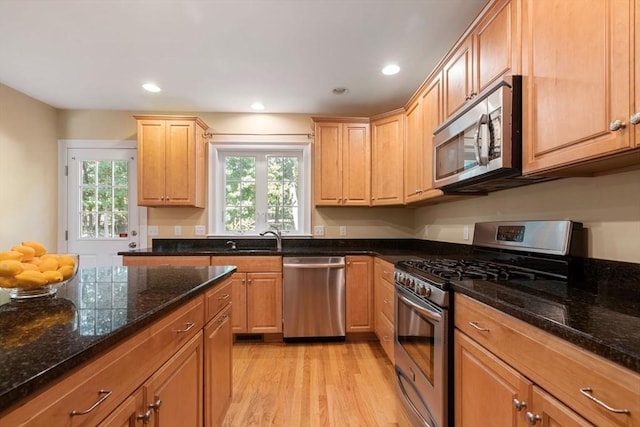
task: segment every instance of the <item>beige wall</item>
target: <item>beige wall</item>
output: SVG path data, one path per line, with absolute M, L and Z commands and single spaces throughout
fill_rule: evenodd
M 421 208 L 415 212 L 415 237 L 434 240 L 469 244 L 472 238 L 473 224 L 478 221 L 537 219 L 567 219 L 582 222 L 588 231 L 588 256 L 596 258 L 640 263 L 640 170 L 591 178 L 571 178 L 492 193 L 486 196 Z M 463 229 L 465 225 L 470 227 L 470 241 L 463 241 Z
M 57 153 L 56 109 L 12 89 L 0 83 L 0 251 L 5 250 L 25 240 L 40 240 L 52 252 L 56 250 L 57 234 Z

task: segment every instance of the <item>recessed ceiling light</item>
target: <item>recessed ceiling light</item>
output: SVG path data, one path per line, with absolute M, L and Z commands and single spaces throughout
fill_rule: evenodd
M 386 75 L 393 75 L 397 74 L 400 70 L 400 68 L 398 65 L 394 64 L 389 64 L 382 69 L 382 73 Z
M 161 90 L 161 88 L 154 83 L 150 83 L 150 82 L 142 85 L 143 89 L 144 89 L 150 92 L 160 92 Z
M 251 104 L 251 108 L 256 111 L 261 111 L 265 109 L 265 107 L 262 103 L 258 102 L 253 102 L 255 103 Z

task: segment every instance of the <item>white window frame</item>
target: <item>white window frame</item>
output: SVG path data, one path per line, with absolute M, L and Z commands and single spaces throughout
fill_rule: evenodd
M 311 236 L 311 145 L 309 141 L 280 142 L 272 137 L 259 138 L 255 137 L 249 141 L 245 139 L 241 141 L 210 141 L 208 153 L 209 173 L 208 231 L 207 236 L 256 236 L 266 229 L 258 229 L 254 232 L 239 232 L 235 233 L 224 230 L 222 212 L 224 205 L 224 169 L 222 163 L 222 154 L 250 155 L 259 152 L 282 154 L 296 152 L 301 154 L 301 161 L 299 169 L 301 183 L 299 200 L 301 212 L 299 233 L 283 231 L 283 235 L 294 236 Z

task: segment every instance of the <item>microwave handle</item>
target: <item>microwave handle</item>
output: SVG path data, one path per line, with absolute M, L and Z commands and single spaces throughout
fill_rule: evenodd
M 482 156 L 481 153 L 480 138 L 480 134 L 483 124 L 488 126 L 489 122 L 489 116 L 486 114 L 482 114 L 477 122 L 476 131 L 474 137 L 474 141 L 475 155 L 477 163 L 480 166 L 488 164 L 488 156 Z M 485 144 L 487 138 L 483 138 L 482 144 Z

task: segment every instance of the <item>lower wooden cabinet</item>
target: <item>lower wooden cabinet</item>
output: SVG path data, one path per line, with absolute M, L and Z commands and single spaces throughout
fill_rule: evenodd
M 346 263 L 345 279 L 346 287 L 346 333 L 363 332 L 373 332 L 375 323 L 374 321 L 373 298 L 373 257 L 369 256 L 346 256 Z
M 456 292 L 455 297 L 454 369 L 455 381 L 455 414 L 457 427 L 485 425 L 498 426 L 609 426 L 640 427 L 640 375 L 521 321 Z M 587 388 L 600 403 L 587 396 Z M 610 408 L 623 409 L 629 412 L 616 412 Z
M 374 265 L 375 325 L 375 332 L 385 352 L 392 363 L 394 363 L 395 321 L 395 311 L 394 304 L 395 286 L 393 276 L 394 272 L 394 268 L 393 264 L 379 258 L 375 258 Z
M 205 386 L 204 390 L 205 412 L 205 426 L 209 427 L 221 425 L 222 421 L 231 402 L 232 394 L 232 341 L 231 318 L 231 304 L 206 325 L 204 333 L 205 346 L 204 363 Z

